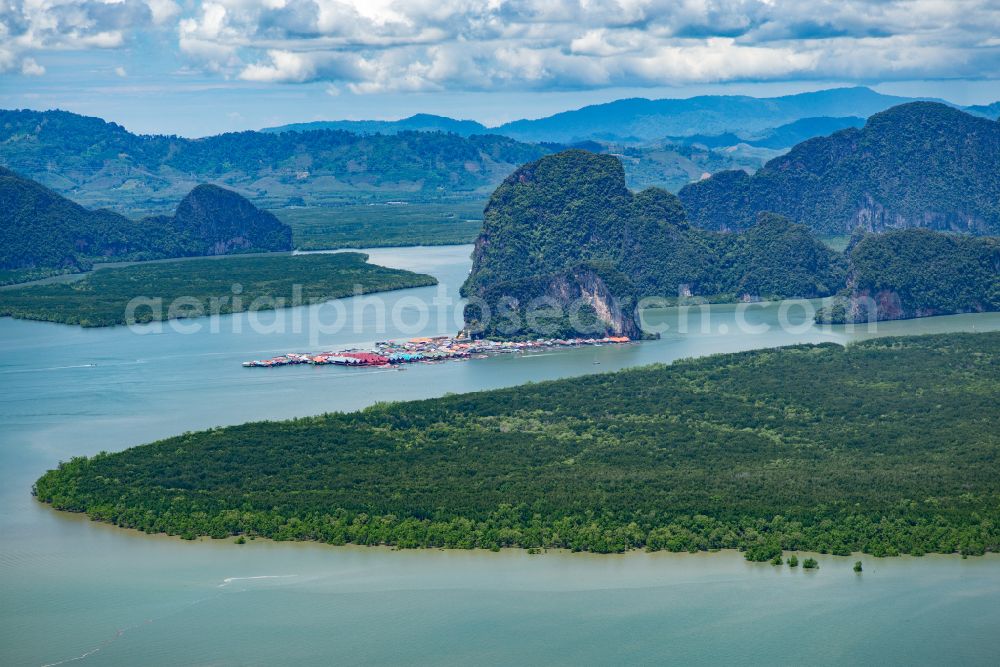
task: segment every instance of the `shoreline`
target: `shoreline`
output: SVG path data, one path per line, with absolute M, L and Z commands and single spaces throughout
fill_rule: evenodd
M 79 280 L 52 282 L 42 285 L 17 284 L 10 289 L 12 302 L 0 305 L 0 314 L 15 319 L 61 324 L 88 329 L 104 329 L 153 325 L 183 321 L 196 322 L 246 313 L 282 313 L 302 307 L 309 308 L 340 300 L 437 286 L 441 282 L 438 276 L 384 266 L 372 262 L 369 254 L 358 250 L 345 253 L 331 253 L 299 261 L 303 265 L 296 272 L 291 265 L 297 257 L 307 257 L 290 253 L 242 254 L 149 261 L 122 266 L 108 265 L 103 269 L 72 275 Z M 37 310 L 19 303 L 31 290 L 48 288 L 60 290 L 71 284 L 89 279 L 104 270 L 123 271 L 138 265 L 207 260 L 211 262 L 249 260 L 254 264 L 229 266 L 238 271 L 232 294 L 217 294 L 214 290 L 191 294 L 205 278 L 191 269 L 181 276 L 184 284 L 174 278 L 173 292 L 153 298 L 141 294 L 143 284 L 155 295 L 157 273 L 142 275 L 126 292 L 117 284 L 91 298 L 121 309 L 117 313 L 107 307 L 94 313 L 61 292 L 41 295 L 51 301 L 53 296 L 62 298 Z M 148 304 L 157 303 L 147 319 L 128 321 L 130 303 L 142 299 Z M 184 299 L 198 301 L 198 312 L 173 312 L 173 303 Z M 324 276 L 316 277 L 316 265 L 328 264 L 332 282 Z M 342 276 L 350 277 L 352 271 L 357 273 L 353 287 L 342 283 Z M 276 268 L 286 271 L 278 280 L 268 273 Z M 163 300 L 170 300 L 170 307 L 163 313 Z M 209 281 L 220 282 L 216 273 L 208 277 Z M 249 291 L 243 292 L 244 284 L 249 284 Z
M 259 543 L 274 548 L 302 548 L 356 552 L 374 551 L 384 553 L 413 554 L 465 554 L 481 556 L 509 555 L 514 554 L 525 557 L 569 557 L 574 559 L 621 560 L 642 556 L 679 558 L 736 557 L 748 565 L 777 569 L 790 569 L 787 563 L 777 566 L 767 561 L 750 561 L 743 556 L 744 552 L 733 548 L 691 551 L 648 550 L 636 548 L 621 552 L 603 553 L 583 550 L 579 551 L 563 548 L 542 548 L 536 553 L 525 547 L 503 547 L 496 551 L 479 547 L 471 548 L 431 547 L 399 547 L 389 544 L 327 543 L 316 540 L 276 540 L 265 536 L 245 537 L 245 544 L 235 542 L 241 535 L 218 538 L 202 535 L 189 540 L 178 535 L 161 532 L 149 533 L 133 528 L 120 526 L 107 521 L 92 518 L 84 511 L 57 509 L 51 503 L 32 498 L 46 511 L 58 519 L 89 528 L 97 527 L 108 535 L 123 535 L 130 539 L 145 538 L 159 542 L 215 548 L 247 548 Z M 901 561 L 924 562 L 937 559 L 952 561 L 994 561 L 1000 566 L 1000 552 L 989 551 L 976 555 L 963 555 L 958 552 L 946 553 L 927 553 L 919 556 L 908 554 L 876 556 L 862 552 L 851 552 L 848 556 L 804 550 L 786 550 L 781 553 L 785 559 L 794 553 L 800 560 L 797 569 L 803 570 L 801 562 L 805 556 L 820 560 L 835 559 L 847 565 L 850 559 L 864 559 L 874 562 L 896 562 Z

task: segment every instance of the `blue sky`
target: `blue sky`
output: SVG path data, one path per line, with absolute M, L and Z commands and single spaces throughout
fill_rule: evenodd
M 192 136 L 306 120 L 342 118 L 399 118 L 419 111 L 474 119 L 491 124 L 629 96 L 678 97 L 710 93 L 736 93 L 768 96 L 841 85 L 870 85 L 883 92 L 945 98 L 960 103 L 983 103 L 1000 99 L 1000 0 L 541 0 L 0 0 L 0 106 L 7 108 L 63 108 L 116 121 L 136 131 L 177 133 Z

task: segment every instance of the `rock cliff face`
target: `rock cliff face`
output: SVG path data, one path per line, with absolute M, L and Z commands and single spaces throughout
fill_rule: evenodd
M 876 232 L 894 229 L 921 228 L 942 231 L 949 231 L 979 234 L 990 234 L 991 226 L 983 216 L 971 214 L 963 211 L 951 211 L 945 212 L 930 210 L 908 215 L 895 211 L 876 201 L 871 196 L 866 194 L 844 230 L 849 229 Z
M 561 272 L 501 283 L 472 296 L 465 310 L 465 321 L 468 332 L 474 336 L 487 336 L 505 338 L 621 336 L 637 339 L 643 337 L 634 313 L 635 299 L 630 290 L 634 287 L 624 276 L 606 267 L 582 265 Z
M 635 212 L 637 198 L 627 189 L 621 163 L 613 157 L 573 149 L 520 167 L 497 188 L 484 212 L 484 227 L 474 250 L 472 271 L 462 291 L 474 301 L 466 311 L 467 324 L 473 332 L 503 336 L 610 334 L 638 336 L 634 315 L 635 281 L 643 275 L 627 275 L 622 269 L 627 254 L 634 245 L 643 246 L 648 236 Z M 639 204 L 653 210 L 654 226 L 687 225 L 676 197 L 659 190 L 657 195 L 648 192 Z M 544 318 L 538 311 L 543 308 L 550 310 Z M 540 321 L 551 326 L 531 326 Z
M 623 304 L 611 291 L 603 279 L 593 270 L 575 271 L 558 285 L 562 298 L 571 300 L 577 297 L 587 307 L 592 310 L 598 321 L 609 323 L 612 335 L 639 338 L 641 334 L 634 318 L 631 314 L 623 311 Z
M 800 143 L 785 155 L 772 160 L 752 176 L 739 172 L 721 172 L 703 181 L 685 186 L 679 193 L 694 226 L 718 230 L 741 230 L 753 225 L 760 211 L 778 213 L 821 233 L 850 234 L 857 226 L 872 232 L 896 228 L 920 228 L 988 235 L 1000 232 L 1000 122 L 974 116 L 939 103 L 917 102 L 894 107 L 871 117 L 862 129 L 851 128 Z

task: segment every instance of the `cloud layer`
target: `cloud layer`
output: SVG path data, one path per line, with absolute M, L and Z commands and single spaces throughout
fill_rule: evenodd
M 120 48 L 145 31 L 155 31 L 191 65 L 223 77 L 266 83 L 327 82 L 354 92 L 523 89 L 564 89 L 800 79 L 880 80 L 932 78 L 1000 78 L 1000 0 L 457 0 L 195 0 L 182 7 L 172 0 L 0 0 L 0 71 L 43 76 L 46 51 Z

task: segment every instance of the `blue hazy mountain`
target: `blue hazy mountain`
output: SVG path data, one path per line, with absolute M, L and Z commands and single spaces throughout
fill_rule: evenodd
M 554 141 L 567 142 L 590 138 L 613 140 L 657 140 L 667 136 L 716 135 L 731 132 L 743 136 L 788 124 L 806 118 L 829 117 L 865 117 L 914 99 L 881 94 L 865 87 L 852 87 L 826 90 L 772 98 L 758 98 L 747 96 L 701 96 L 684 99 L 668 99 L 652 100 L 641 98 L 626 99 L 586 107 L 535 120 L 520 120 L 502 125 L 493 131 L 524 141 Z
M 768 98 L 727 95 L 709 95 L 680 99 L 659 99 L 631 98 L 570 110 L 539 119 L 522 119 L 491 128 L 470 120 L 460 120 L 429 114 L 418 114 L 396 121 L 372 120 L 336 120 L 288 124 L 261 130 L 267 133 L 324 129 L 342 130 L 358 134 L 394 134 L 405 131 L 441 131 L 465 136 L 488 133 L 499 134 L 527 142 L 554 142 L 568 145 L 587 140 L 634 143 L 683 138 L 685 144 L 700 143 L 710 148 L 746 143 L 752 146 L 777 149 L 790 147 L 811 137 L 824 136 L 845 128 L 863 126 L 865 118 L 893 106 L 912 101 L 941 101 L 881 94 L 867 87 L 846 87 Z M 987 105 L 960 106 L 948 103 L 972 114 L 996 119 L 1000 114 L 1000 101 Z
M 865 117 L 821 117 L 805 118 L 777 127 L 768 129 L 755 133 L 740 134 L 729 132 L 714 135 L 698 134 L 676 137 L 667 137 L 666 140 L 677 145 L 700 145 L 710 149 L 735 146 L 739 144 L 762 148 L 777 149 L 789 148 L 810 138 L 829 135 L 837 131 L 851 127 L 863 127 L 866 121 Z
M 341 130 L 364 135 L 380 134 L 391 135 L 404 131 L 433 132 L 437 131 L 451 133 L 466 137 L 475 134 L 485 134 L 489 132 L 487 127 L 475 121 L 469 120 L 459 120 L 431 114 L 417 114 L 397 121 L 373 120 L 354 120 L 320 121 L 297 123 L 261 129 L 265 133 L 305 132 L 319 130 Z
M 964 107 L 964 110 L 969 113 L 993 119 L 1000 119 L 1000 100 L 987 105 L 976 105 Z
M 380 134 L 390 135 L 406 131 L 441 131 L 465 136 L 488 133 L 499 134 L 534 143 L 555 142 L 568 145 L 587 140 L 639 143 L 673 137 L 712 136 L 731 134 L 737 140 L 727 145 L 771 131 L 804 119 L 813 119 L 814 132 L 825 133 L 843 129 L 843 125 L 826 130 L 821 119 L 862 118 L 914 98 L 884 95 L 864 87 L 825 90 L 773 98 L 710 95 L 681 99 L 652 100 L 641 98 L 624 99 L 563 112 L 543 118 L 518 120 L 491 128 L 470 120 L 461 120 L 430 114 L 418 114 L 399 120 L 337 120 L 296 123 L 262 129 L 266 133 L 301 132 L 317 130 L 341 130 L 363 135 Z M 801 126 L 795 129 L 801 133 L 808 126 Z
M 747 138 L 742 142 L 756 147 L 778 149 L 791 147 L 804 141 L 815 137 L 826 136 L 847 128 L 859 128 L 864 126 L 867 119 L 863 117 L 850 116 L 846 117 L 811 117 L 798 120 L 766 131 L 757 136 Z

